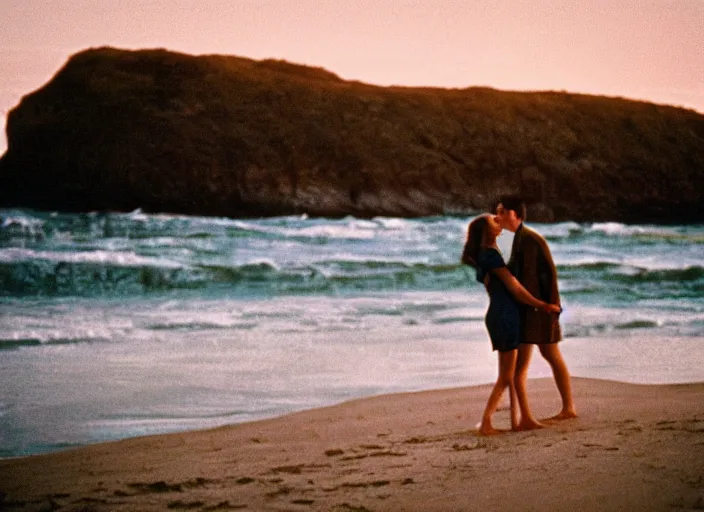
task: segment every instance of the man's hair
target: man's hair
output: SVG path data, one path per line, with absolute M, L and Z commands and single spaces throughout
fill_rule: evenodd
M 498 202 L 502 204 L 505 210 L 512 210 L 516 212 L 517 217 L 523 221 L 525 221 L 527 216 L 527 211 L 526 204 L 523 198 L 519 196 L 515 195 L 508 195 L 500 198 Z

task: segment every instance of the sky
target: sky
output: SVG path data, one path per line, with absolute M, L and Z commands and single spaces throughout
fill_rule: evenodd
M 552 90 L 623 97 L 686 107 L 704 114 L 704 0 L 194 0 L 0 0 L 0 122 L 4 128 L 6 114 L 28 93 L 45 84 L 72 54 L 90 47 L 109 46 L 128 49 L 161 48 L 192 54 L 223 54 L 260 59 L 272 58 L 326 68 L 342 78 L 380 85 L 457 87 L 486 86 L 504 90 Z M 0 153 L 6 149 L 5 136 L 0 137 Z

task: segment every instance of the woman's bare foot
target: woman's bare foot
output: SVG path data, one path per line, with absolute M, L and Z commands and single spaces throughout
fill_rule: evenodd
M 524 420 L 522 419 L 514 430 L 519 431 L 525 431 L 530 430 L 541 429 L 547 426 L 535 420 Z

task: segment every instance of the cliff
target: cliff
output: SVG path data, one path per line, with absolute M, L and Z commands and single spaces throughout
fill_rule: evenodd
M 99 47 L 74 55 L 44 87 L 24 97 L 7 117 L 8 150 L 0 161 L 0 205 L 66 211 L 137 210 L 240 217 L 307 213 L 318 216 L 424 216 L 488 209 L 499 194 L 518 193 L 534 198 L 531 220 L 557 221 L 691 222 L 704 221 L 704 116 L 694 111 L 622 99 L 553 92 L 517 93 L 481 88 L 457 89 L 381 87 L 343 80 L 326 70 L 270 60 L 259 61 L 227 56 L 192 56 L 160 50 L 130 51 Z

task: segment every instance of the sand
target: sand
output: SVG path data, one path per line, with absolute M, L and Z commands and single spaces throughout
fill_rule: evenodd
M 84 447 L 52 454 L 0 461 L 0 510 L 146 511 L 177 510 L 484 511 L 651 511 L 704 509 L 704 383 L 673 385 L 640 385 L 576 378 L 573 383 L 579 418 L 557 422 L 542 430 L 481 437 L 474 431 L 491 386 L 486 386 L 378 396 L 267 420 L 203 431 L 138 438 Z M 529 391 L 537 417 L 548 417 L 559 409 L 559 399 L 551 379 L 530 380 Z M 508 410 L 497 411 L 495 426 L 508 427 Z

